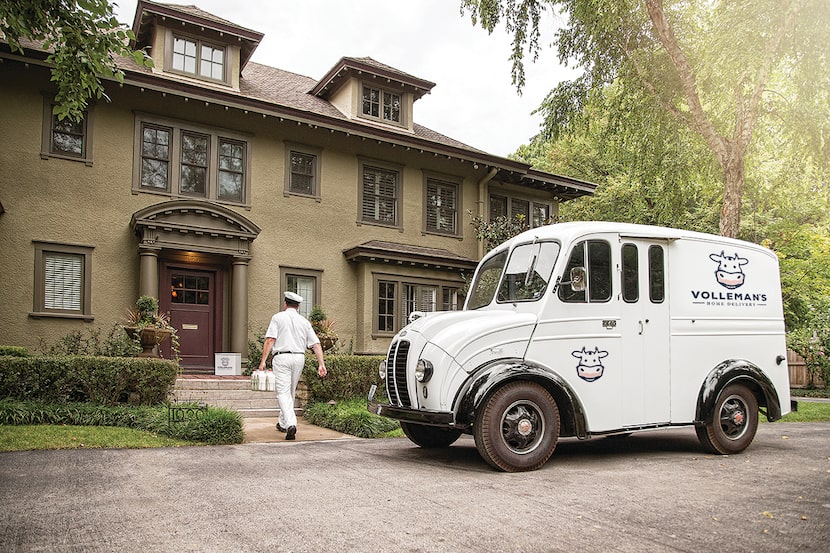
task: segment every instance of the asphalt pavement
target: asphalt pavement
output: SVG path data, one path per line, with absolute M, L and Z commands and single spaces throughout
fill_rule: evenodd
M 405 439 L 364 439 L 345 437 L 321 440 L 135 450 L 114 449 L 0 452 L 0 551 L 183 552 L 467 552 L 752 552 L 826 551 L 830 536 L 830 423 L 763 423 L 750 449 L 739 455 L 717 456 L 701 453 L 693 428 L 680 428 L 640 433 L 625 439 L 562 440 L 550 461 L 537 472 L 510 474 L 495 472 L 479 457 L 472 439 L 466 435 L 448 449 L 420 449 Z

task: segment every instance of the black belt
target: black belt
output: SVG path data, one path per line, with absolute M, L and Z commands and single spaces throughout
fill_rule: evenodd
M 284 351 L 277 351 L 279 352 L 274 352 L 274 355 L 287 354 L 296 354 L 294 355 L 303 354 L 304 356 L 304 352 L 300 352 Z

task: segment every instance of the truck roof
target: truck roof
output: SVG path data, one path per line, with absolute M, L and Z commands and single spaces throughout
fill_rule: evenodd
M 716 242 L 726 247 L 748 248 L 765 252 L 774 257 L 774 252 L 760 245 L 736 239 L 694 231 L 649 225 L 599 221 L 557 223 L 534 228 L 519 234 L 493 250 L 500 250 L 506 247 L 511 247 L 516 243 L 532 241 L 536 239 L 558 239 L 564 242 L 570 242 L 588 234 L 601 233 L 616 233 L 633 238 L 651 238 L 669 240 L 689 239 Z

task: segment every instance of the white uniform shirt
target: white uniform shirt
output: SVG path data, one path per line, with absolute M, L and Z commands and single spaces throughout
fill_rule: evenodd
M 265 338 L 274 338 L 275 342 L 271 352 L 283 352 L 304 353 L 306 349 L 320 342 L 309 321 L 299 314 L 295 308 L 288 308 L 272 316 Z

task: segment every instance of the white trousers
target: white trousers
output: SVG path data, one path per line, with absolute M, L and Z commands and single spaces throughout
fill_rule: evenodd
M 297 419 L 294 409 L 296 389 L 302 372 L 305 358 L 304 354 L 285 353 L 273 355 L 272 367 L 275 377 L 275 383 L 276 397 L 280 407 L 279 424 L 284 428 L 297 425 Z

